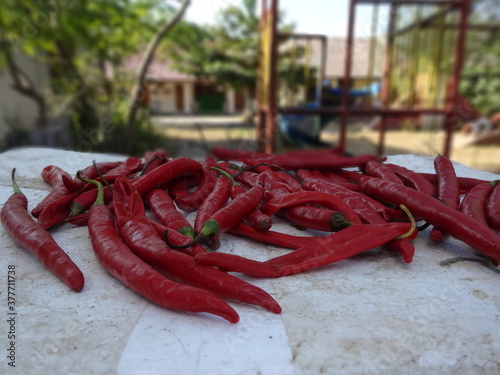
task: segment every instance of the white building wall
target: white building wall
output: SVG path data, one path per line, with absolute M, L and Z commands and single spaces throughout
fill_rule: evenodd
M 5 137 L 9 130 L 8 119 L 16 119 L 17 127 L 22 126 L 26 129 L 34 129 L 35 123 L 38 113 L 38 108 L 35 102 L 31 99 L 19 93 L 12 88 L 12 79 L 6 67 L 2 66 L 0 69 L 0 145 L 4 144 Z M 48 77 L 47 69 L 40 63 L 24 55 L 16 55 L 16 61 L 21 68 L 30 78 L 39 90 L 48 89 L 47 81 Z

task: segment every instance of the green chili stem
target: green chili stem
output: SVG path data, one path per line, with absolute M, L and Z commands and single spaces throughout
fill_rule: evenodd
M 90 183 L 96 186 L 98 190 L 97 196 L 95 201 L 92 206 L 99 205 L 104 205 L 104 191 L 103 187 L 101 183 L 97 181 L 84 178 L 81 175 L 81 171 L 77 171 L 77 177 L 81 180 L 85 182 Z
M 14 194 L 23 194 L 20 188 L 15 179 L 15 174 L 16 168 L 13 168 L 12 172 L 11 173 L 11 178 L 13 186 Z
M 416 222 L 413 216 L 409 210 L 405 205 L 401 204 L 399 207 L 406 213 L 409 218 L 412 225 L 410 230 L 406 233 L 395 238 L 397 240 L 406 238 L 412 235 L 412 234 L 416 229 Z

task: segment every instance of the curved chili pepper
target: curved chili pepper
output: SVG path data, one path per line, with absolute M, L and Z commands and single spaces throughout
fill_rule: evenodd
M 490 183 L 494 185 L 494 189 L 488 198 L 485 209 L 486 218 L 489 226 L 496 231 L 500 231 L 500 180 L 497 180 Z
M 200 182 L 196 189 L 191 194 L 176 196 L 175 201 L 176 205 L 182 210 L 187 211 L 194 211 L 199 207 L 214 188 L 217 180 L 217 172 L 211 168 L 217 167 L 217 163 L 213 157 L 208 157 L 202 165 L 202 169 Z
M 192 246 L 192 244 L 217 236 L 221 233 L 225 232 L 233 226 L 240 222 L 242 219 L 258 206 L 262 199 L 264 194 L 264 189 L 262 185 L 258 184 L 243 194 L 238 196 L 228 204 L 216 212 L 204 223 L 203 227 L 191 244 L 183 245 L 186 246 Z M 171 247 L 175 249 L 180 247 L 167 243 Z
M 449 158 L 443 155 L 439 155 L 434 160 L 434 166 L 436 171 L 437 181 L 437 197 L 449 207 L 458 211 L 459 210 L 460 198 L 459 185 L 453 164 Z M 440 242 L 449 237 L 447 233 L 437 226 L 435 226 L 430 233 L 430 239 L 434 242 Z
M 329 194 L 336 196 L 344 201 L 355 211 L 364 224 L 381 224 L 387 221 L 368 205 L 359 193 L 353 192 L 344 188 L 340 189 L 336 187 L 333 187 L 325 181 L 312 178 L 303 184 L 304 188 L 308 190 L 320 191 Z M 405 262 L 409 264 L 412 260 L 414 255 L 415 249 L 412 243 L 406 240 L 395 240 L 386 244 L 386 247 L 401 254 Z
M 105 181 L 111 183 L 120 176 L 127 176 L 141 169 L 142 161 L 136 157 L 128 157 L 126 160 L 116 167 L 102 174 L 97 168 L 96 172 L 103 175 L 95 179 L 101 183 Z M 92 184 L 88 184 L 82 188 L 82 194 L 78 195 L 71 204 L 69 216 L 76 216 L 88 210 L 95 200 L 97 195 L 97 189 L 92 188 Z M 108 188 L 105 191 L 105 202 L 108 203 L 111 201 L 111 193 Z
M 170 309 L 194 312 L 205 312 L 220 316 L 232 323 L 239 322 L 239 315 L 227 303 L 212 293 L 205 290 L 181 284 L 167 278 L 133 253 L 128 246 L 123 243 L 117 230 L 110 212 L 103 203 L 102 196 L 102 187 L 99 187 L 99 193 L 95 204 L 91 207 L 88 226 L 92 247 L 99 262 L 108 272 L 132 290 L 158 305 Z
M 205 224 L 218 210 L 222 209 L 228 200 L 229 199 L 232 186 L 231 180 L 225 177 L 221 177 L 217 179 L 214 189 L 200 206 L 196 214 L 193 227 L 196 235 L 200 234 Z M 215 250 L 219 244 L 217 240 L 212 238 L 210 243 L 208 243 L 209 247 Z
M 36 222 L 32 220 L 27 211 L 28 202 L 26 197 L 21 191 L 15 180 L 15 169 L 12 170 L 12 179 L 14 194 L 10 196 L 3 206 L 0 215 L 1 221 L 6 231 L 9 235 L 16 243 L 32 252 L 50 271 L 70 288 L 76 292 L 81 291 L 84 285 L 84 277 L 81 271 L 47 231 Z
M 352 191 L 357 191 L 358 189 L 357 184 L 348 181 L 347 179 L 332 172 L 327 172 L 323 173 L 320 171 L 297 170 L 296 174 L 297 178 L 302 181 L 307 181 L 311 179 L 315 179 L 315 181 L 321 180 L 327 183 L 335 184 L 337 186 L 341 186 Z
M 230 254 L 210 253 L 195 255 L 195 260 L 200 263 L 223 268 L 227 271 L 244 273 L 248 275 L 259 277 L 280 277 L 289 275 L 333 263 L 350 257 L 361 252 L 369 250 L 385 244 L 415 229 L 408 223 L 386 223 L 381 225 L 375 224 L 355 224 L 339 232 L 323 237 L 317 237 L 311 242 L 287 254 L 273 258 L 264 262 L 259 262 Z
M 387 166 L 375 160 L 370 160 L 366 162 L 363 168 L 364 173 L 370 176 L 375 177 L 382 178 L 389 181 L 399 184 L 403 184 L 403 183 L 393 170 Z
M 195 238 L 195 233 L 193 228 L 187 219 L 178 210 L 170 196 L 166 191 L 159 189 L 153 189 L 144 197 L 145 201 L 150 208 L 157 219 L 165 226 L 176 230 L 185 235 L 191 238 Z
M 346 178 L 349 181 L 351 181 L 355 183 L 358 183 L 361 178 L 366 175 L 362 173 L 354 171 L 342 169 L 339 169 L 335 170 L 335 173 L 342 177 Z
M 355 224 L 341 231 L 325 237 L 318 238 L 313 242 L 306 245 L 290 253 L 268 260 L 265 263 L 277 268 L 280 276 L 285 276 L 336 262 L 350 257 L 354 255 L 383 245 L 415 230 L 410 223 L 385 223 L 383 224 Z
M 443 204 L 439 204 L 434 198 L 409 187 L 397 185 L 377 178 L 365 177 L 360 182 L 360 188 L 364 193 L 378 198 L 393 204 L 403 204 L 413 213 L 430 223 L 441 228 L 455 238 L 464 242 L 491 258 L 496 265 L 500 262 L 500 238 L 493 230 L 480 224 L 476 221 L 468 216 Z
M 370 160 L 377 160 L 377 157 L 373 155 L 359 155 L 351 157 L 347 157 L 333 154 L 328 155 L 316 155 L 308 157 L 306 156 L 290 157 L 286 155 L 279 155 L 252 159 L 256 163 L 266 163 L 276 165 L 287 170 L 310 169 L 326 169 L 330 170 L 351 167 L 360 167 Z
M 299 205 L 280 209 L 276 214 L 279 216 L 296 225 L 310 229 L 328 232 L 336 232 L 343 229 L 351 224 L 346 218 L 343 213 L 329 209 L 308 205 Z
M 437 195 L 436 186 L 430 182 L 420 174 L 413 171 L 402 166 L 394 164 L 389 163 L 385 164 L 388 168 L 392 169 L 397 176 L 407 185 L 426 194 L 433 195 Z
M 343 201 L 329 194 L 319 192 L 303 191 L 275 197 L 265 202 L 261 208 L 264 213 L 271 215 L 275 213 L 282 208 L 287 207 L 296 206 L 302 204 L 317 204 L 333 210 L 341 212 L 350 224 L 362 224 L 356 213 Z
M 48 182 L 52 187 L 51 192 L 47 195 L 44 198 L 36 207 L 32 209 L 31 214 L 36 218 L 38 217 L 46 206 L 71 192 L 64 186 L 63 177 L 71 179 L 71 175 L 58 167 L 53 165 L 49 165 L 42 170 L 41 175 L 44 181 Z
M 211 149 L 211 154 L 220 159 L 230 161 L 238 161 L 244 158 L 251 159 L 257 157 L 265 157 L 269 155 L 269 154 L 262 153 L 255 151 L 244 150 L 238 149 L 237 150 L 224 147 L 215 147 Z
M 459 185 L 459 190 L 461 194 L 465 194 L 473 187 L 478 184 L 486 182 L 490 182 L 486 180 L 472 178 L 468 177 L 457 177 L 457 178 Z M 430 182 L 435 185 L 437 185 L 437 177 L 435 173 L 425 173 L 419 172 L 417 173 L 426 179 Z
M 182 175 L 197 174 L 201 171 L 202 166 L 198 161 L 187 158 L 178 158 L 163 164 L 154 169 L 147 174 L 131 180 L 132 185 L 139 193 L 142 196 L 159 185 L 170 181 Z
M 147 174 L 154 169 L 162 164 L 166 163 L 168 160 L 168 155 L 165 150 L 161 149 L 157 149 L 157 150 L 145 152 L 143 157 L 145 161 L 144 169 L 141 171 L 141 175 Z
M 332 181 L 320 180 L 313 177 L 308 177 L 302 173 L 303 182 L 304 181 L 302 185 L 305 190 L 314 191 L 319 191 L 333 195 L 345 201 L 354 209 L 363 205 L 357 202 L 362 202 L 369 206 L 373 210 L 387 221 L 391 221 L 394 215 L 393 211 L 388 208 L 383 204 L 364 194 L 349 189 L 344 186 L 341 186 Z
M 98 170 L 102 175 L 109 171 L 120 166 L 124 161 L 117 161 L 115 162 L 101 162 L 94 165 L 90 165 L 78 172 L 82 178 L 92 180 L 98 177 Z M 86 183 L 82 180 L 76 176 L 72 179 L 63 179 L 65 184 L 66 188 L 72 192 L 75 192 L 81 189 Z
M 272 227 L 273 221 L 272 223 L 272 218 L 268 215 L 264 214 L 258 206 L 253 210 L 242 220 L 247 223 L 254 228 L 260 230 L 268 230 Z M 246 192 L 245 188 L 239 184 L 233 186 L 231 193 L 231 198 L 234 199 L 238 196 Z
M 157 186 L 163 190 L 167 190 L 172 197 L 176 198 L 180 196 L 189 195 L 191 189 L 199 185 L 200 181 L 200 174 L 195 174 L 193 175 L 184 175 L 178 178 L 174 179 L 168 183 Z
M 78 191 L 65 195 L 60 198 L 49 204 L 43 209 L 39 216 L 37 221 L 43 228 L 48 229 L 53 227 L 63 222 L 70 214 L 70 209 L 72 201 L 81 193 Z
M 465 196 L 462 201 L 460 205 L 460 211 L 476 220 L 486 226 L 489 226 L 486 218 L 486 214 L 485 210 L 488 198 L 491 194 L 493 190 L 493 186 L 489 183 L 483 183 L 477 185 L 470 190 Z
M 150 223 L 160 238 L 164 238 L 166 232 L 168 237 L 167 239 L 169 243 L 180 246 L 184 245 L 192 241 L 192 237 L 189 237 L 183 234 L 172 228 L 170 228 L 164 225 L 150 219 Z M 199 244 L 195 244 L 190 247 L 184 248 L 177 250 L 191 256 L 194 256 L 199 253 L 203 253 L 208 251 L 201 245 Z
M 197 264 L 191 256 L 169 249 L 163 240 L 157 234 L 146 215 L 142 199 L 138 193 L 130 185 L 126 179 L 118 178 L 114 191 L 114 207 L 118 230 L 122 239 L 132 250 L 139 257 L 175 281 L 183 283 L 209 291 L 223 298 L 233 299 L 242 302 L 257 305 L 276 313 L 282 312 L 280 306 L 270 295 L 263 290 L 236 277 L 216 269 Z
M 97 189 L 91 189 L 93 190 L 88 190 L 76 195 L 70 204 L 69 213 L 67 214 L 67 218 L 77 216 L 87 211 L 91 207 L 97 196 Z M 104 187 L 104 201 L 106 205 L 112 201 L 112 191 L 108 187 Z M 96 181 L 102 182 L 97 179 Z
M 260 231 L 244 223 L 239 223 L 228 230 L 228 233 L 245 236 L 257 241 L 278 246 L 295 249 L 313 241 L 315 237 L 305 236 L 296 236 L 269 230 L 264 231 Z

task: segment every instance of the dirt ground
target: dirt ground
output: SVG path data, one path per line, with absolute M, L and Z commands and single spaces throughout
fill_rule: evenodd
M 222 128 L 218 127 L 196 128 L 191 127 L 181 128 L 162 127 L 157 130 L 168 137 L 168 147 L 172 155 L 193 156 L 201 156 L 206 154 L 206 150 L 214 146 L 223 146 L 244 149 L 255 149 L 255 130 L 251 127 L 236 127 Z M 407 154 L 407 153 L 433 156 L 443 152 L 444 132 L 437 130 L 414 131 L 408 130 L 392 130 L 386 132 L 385 141 L 385 155 Z M 500 144 L 491 145 L 473 146 L 468 145 L 471 138 L 455 132 L 453 139 L 451 159 L 473 168 L 500 174 Z M 347 135 L 347 151 L 353 154 L 370 153 L 376 153 L 379 136 L 379 132 L 359 127 L 351 127 Z M 337 129 L 327 129 L 322 135 L 321 139 L 332 144 L 337 143 L 339 133 Z M 278 153 L 290 148 L 282 142 L 278 141 Z

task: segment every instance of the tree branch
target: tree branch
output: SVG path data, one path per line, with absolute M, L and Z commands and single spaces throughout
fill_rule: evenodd
M 183 0 L 183 1 L 173 16 L 163 24 L 161 28 L 152 39 L 147 47 L 139 67 L 131 93 L 128 109 L 127 126 L 128 131 L 127 142 L 127 150 L 130 154 L 133 145 L 135 132 L 135 124 L 140 96 L 142 87 L 144 83 L 148 67 L 152 60 L 153 60 L 154 54 L 160 42 L 170 29 L 178 23 L 183 16 L 190 4 L 191 0 Z
M 5 37 L 5 27 L 3 21 L 0 16 L 0 49 L 5 59 L 9 73 L 13 81 L 12 88 L 14 89 L 23 95 L 29 97 L 37 103 L 38 107 L 40 126 L 45 127 L 47 123 L 47 111 L 45 98 L 43 97 L 27 74 L 21 69 L 15 60 L 12 45 Z

